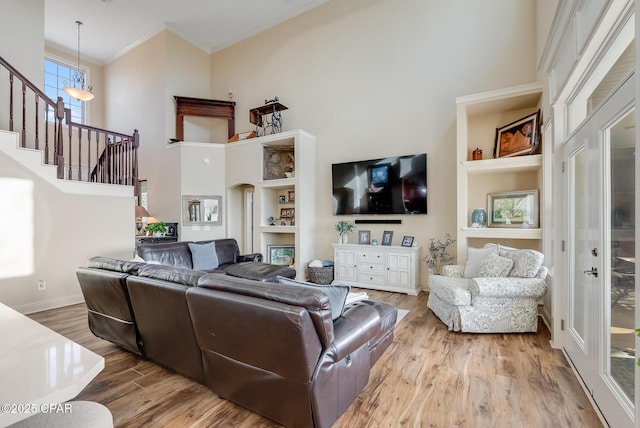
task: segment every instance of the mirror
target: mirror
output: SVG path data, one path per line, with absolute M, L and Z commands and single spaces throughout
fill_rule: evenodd
M 211 196 L 183 195 L 183 225 L 199 225 L 218 226 L 222 225 L 222 196 Z

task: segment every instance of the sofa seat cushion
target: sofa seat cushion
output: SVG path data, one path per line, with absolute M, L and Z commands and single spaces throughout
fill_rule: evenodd
M 295 278 L 296 274 L 296 270 L 288 266 L 287 266 L 258 262 L 242 262 L 228 265 L 224 267 L 224 271 L 231 276 L 266 282 L 277 282 L 276 278 L 280 276 L 288 278 Z
M 438 275 L 429 275 L 429 286 L 430 292 L 438 296 L 441 300 L 454 306 L 469 305 L 471 304 L 471 295 L 469 288 L 471 281 L 470 279 L 464 278 L 445 277 Z

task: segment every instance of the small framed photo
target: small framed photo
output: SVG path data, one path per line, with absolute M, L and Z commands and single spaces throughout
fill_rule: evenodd
M 282 204 L 287 202 L 285 195 L 279 195 L 279 203 L 281 203 Z
M 413 245 L 414 237 L 412 236 L 404 236 L 401 244 L 404 247 L 410 247 Z
M 295 246 L 287 245 L 275 246 L 277 245 L 267 245 L 267 263 L 279 265 L 284 265 L 289 266 L 294 264 L 295 252 Z
M 540 109 L 538 111 L 515 121 L 503 127 L 496 129 L 496 138 L 494 150 L 494 157 L 497 158 L 532 154 L 537 150 L 539 141 Z
M 392 245 L 393 231 L 384 231 L 383 233 L 381 245 L 385 246 L 389 246 Z
M 498 227 L 539 228 L 539 221 L 538 190 L 528 190 L 522 191 L 488 194 L 488 205 L 489 209 L 488 218 L 488 227 Z
M 361 230 L 359 231 L 358 232 L 358 244 L 369 245 L 370 243 L 370 231 L 368 230 Z
M 295 191 L 293 190 L 289 190 L 288 193 L 288 202 L 295 202 Z
M 283 219 L 289 219 L 294 217 L 294 213 L 295 209 L 293 208 L 281 208 L 280 211 L 280 218 Z

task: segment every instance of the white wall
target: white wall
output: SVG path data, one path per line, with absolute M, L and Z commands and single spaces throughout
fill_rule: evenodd
M 331 2 L 211 56 L 212 98 L 224 99 L 232 87 L 236 103 L 236 128 L 238 132 L 253 129 L 248 119 L 250 109 L 277 95 L 289 109 L 283 112 L 284 130 L 301 128 L 317 136 L 316 230 L 317 258 L 333 258 L 331 245 L 335 240 L 333 226 L 340 218 L 331 215 L 331 164 L 344 161 L 426 152 L 428 156 L 429 214 L 425 216 L 402 216 L 403 225 L 365 225 L 359 228 L 372 230 L 372 238 L 380 239 L 384 229 L 394 229 L 394 237 L 414 236 L 424 255 L 430 238 L 443 238 L 447 232 L 455 236 L 455 141 L 455 97 L 536 81 L 536 9 L 534 0 L 511 1 L 507 0 L 429 2 L 421 0 L 343 0 Z M 423 262 L 421 283 L 426 284 L 426 266 Z
M 0 301 L 24 313 L 39 311 L 84 301 L 74 272 L 78 266 L 85 266 L 90 257 L 100 255 L 122 258 L 131 258 L 135 244 L 134 201 L 133 197 L 76 195 L 64 193 L 19 164 L 4 154 L 0 154 L 0 198 L 2 205 L 0 216 L 0 267 Z M 38 280 L 46 280 L 46 290 L 38 291 Z M 0 133 L 0 138 L 5 139 L 10 135 L 15 140 L 14 134 Z M 16 252 L 21 256 L 16 259 Z
M 0 154 L 0 178 L 2 193 L 0 197 L 0 213 L 2 218 L 12 220 L 0 222 L 0 266 L 14 265 L 24 259 L 24 265 L 10 273 L 6 268 L 0 274 L 0 301 L 23 312 L 33 312 L 82 301 L 82 296 L 75 274 L 75 268 L 84 265 L 91 256 L 102 255 L 128 257 L 133 253 L 135 228 L 132 197 L 108 197 L 64 194 L 6 156 Z M 44 32 L 44 0 L 17 1 L 13 0 L 0 0 L 0 8 L 3 18 L 0 28 L 0 55 L 40 88 L 43 88 Z M 37 280 L 46 280 L 46 290 L 38 291 Z M 0 104 L 0 115 L 7 115 L 6 104 Z M 24 213 L 16 211 L 16 207 L 31 207 Z M 15 238 L 15 229 L 22 233 Z M 0 133 L 4 139 L 8 133 Z M 17 252 L 22 258 L 14 258 Z M 0 94 L 0 99 L 8 99 Z M 22 189 L 33 189 L 26 192 Z
M 229 220 L 226 218 L 228 201 L 225 192 L 224 172 L 225 168 L 225 160 L 224 145 L 205 143 L 179 143 L 172 146 L 169 150 L 179 153 L 181 161 L 181 195 L 210 196 L 222 196 L 222 206 L 220 211 L 223 223 L 221 226 L 184 225 L 180 219 L 180 239 L 193 241 L 226 238 L 225 225 Z

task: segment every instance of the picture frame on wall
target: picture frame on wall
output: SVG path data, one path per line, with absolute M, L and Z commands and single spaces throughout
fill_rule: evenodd
M 509 157 L 532 154 L 537 150 L 539 142 L 540 110 L 528 115 L 502 127 L 496 129 L 496 137 L 494 151 L 494 158 Z
M 295 246 L 291 245 L 267 245 L 267 263 L 278 265 L 282 265 L 289 266 L 294 264 L 295 258 Z
M 222 226 L 222 214 L 223 210 L 222 203 L 222 196 L 216 195 L 182 195 L 182 224 L 185 226 Z
M 406 247 L 410 247 L 413 245 L 414 237 L 412 236 L 404 236 L 402 241 L 401 246 Z
M 526 190 L 524 191 L 519 191 L 488 194 L 488 227 L 535 228 L 539 228 L 539 213 L 538 190 Z
M 385 246 L 389 246 L 392 245 L 393 231 L 384 231 L 383 233 L 381 245 Z
M 362 230 L 358 231 L 358 244 L 365 245 L 369 245 L 370 243 L 370 231 L 368 230 Z

